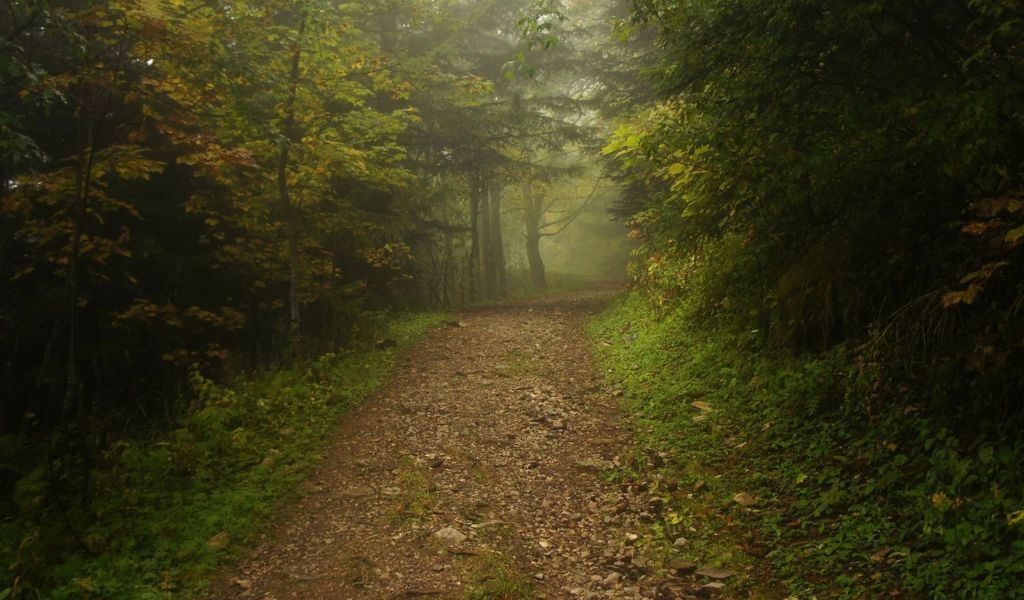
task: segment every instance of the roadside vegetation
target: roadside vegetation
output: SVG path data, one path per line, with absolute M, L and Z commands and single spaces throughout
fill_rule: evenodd
M 654 440 L 673 452 L 668 472 L 706 482 L 707 493 L 676 499 L 680 519 L 692 519 L 698 531 L 730 532 L 728 544 L 767 554 L 766 562 L 796 597 L 1021 598 L 1024 592 L 1024 391 L 1024 109 L 1024 14 L 1019 4 L 986 0 L 832 2 L 772 0 L 641 0 L 621 27 L 625 35 L 655 31 L 657 50 L 645 71 L 657 97 L 621 120 L 604 151 L 626 190 L 617 208 L 641 246 L 632 269 L 635 293 L 593 326 L 606 362 Z M 742 492 L 757 499 L 741 511 L 732 499 Z
M 131 600 L 200 597 L 215 567 L 240 552 L 262 536 L 280 504 L 303 493 L 299 484 L 312 470 L 343 415 L 383 384 L 401 350 L 416 342 L 424 332 L 441 325 L 444 316 L 437 312 L 396 316 L 377 331 L 396 343 L 393 348 L 378 349 L 373 342 L 230 385 L 220 385 L 192 371 L 188 407 L 168 430 L 130 431 L 110 446 L 90 469 L 95 496 L 89 506 L 53 506 L 45 496 L 49 479 L 57 477 L 69 485 L 84 486 L 84 480 L 67 481 L 81 470 L 45 461 L 19 480 L 11 498 L 18 512 L 0 523 L 0 560 L 10 568 L 11 587 L 0 589 L 0 597 L 65 599 L 98 598 Z M 34 448 L 45 459 L 46 447 Z
M 653 526 L 670 546 L 681 537 L 688 543 L 670 548 L 674 556 L 730 567 L 750 566 L 750 578 L 739 587 L 788 591 L 799 598 L 875 598 L 884 596 L 942 598 L 1023 598 L 1024 484 L 1020 472 L 1024 449 L 1018 423 L 1003 413 L 976 419 L 955 408 L 964 396 L 962 374 L 948 367 L 905 365 L 892 395 L 879 381 L 881 368 L 892 368 L 876 348 L 836 347 L 821 353 L 799 353 L 771 348 L 757 331 L 736 332 L 718 320 L 701 319 L 685 303 L 659 307 L 643 292 L 633 292 L 589 325 L 610 380 L 624 389 L 624 405 L 637 421 L 638 445 L 669 454 L 660 475 L 672 483 L 662 521 Z M 753 497 L 754 503 L 744 508 L 733 499 L 742 492 Z

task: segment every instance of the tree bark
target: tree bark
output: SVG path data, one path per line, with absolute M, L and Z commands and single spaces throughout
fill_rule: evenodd
M 507 295 L 507 275 L 501 221 L 501 184 L 492 182 L 490 188 L 490 204 L 492 212 L 492 245 L 494 256 L 494 264 L 496 272 L 495 292 L 498 299 L 505 299 Z
M 288 340 L 294 358 L 298 359 L 302 357 L 301 283 L 300 212 L 292 200 L 288 180 L 289 152 L 292 144 L 299 139 L 295 121 L 294 106 L 298 88 L 302 43 L 306 22 L 306 14 L 303 10 L 300 18 L 297 38 L 292 49 L 290 69 L 289 94 L 284 107 L 285 119 L 283 129 L 284 136 L 278 157 L 277 178 L 279 197 L 285 217 L 288 242 L 289 286 L 289 323 Z
M 523 206 L 524 204 L 523 218 L 526 231 L 526 252 L 531 274 L 531 285 L 536 290 L 542 290 L 547 288 L 544 264 L 540 253 L 539 246 L 541 238 L 541 224 L 543 200 L 543 196 L 534 194 L 531 182 L 527 181 L 522 184 Z
M 87 213 L 92 162 L 94 154 L 94 135 L 92 121 L 92 105 L 83 105 L 78 107 L 78 168 L 76 172 L 75 195 L 69 212 L 72 222 L 72 228 L 69 253 L 67 261 L 66 286 L 68 301 L 68 331 L 66 384 L 60 422 L 62 426 L 70 422 L 80 393 L 80 385 L 78 373 L 78 322 L 80 290 L 80 251 L 84 220 Z
M 478 293 L 480 289 L 480 246 L 479 223 L 479 208 L 480 204 L 479 187 L 475 178 L 471 181 L 470 190 L 469 204 L 470 216 L 471 242 L 469 255 L 468 268 L 469 299 L 472 303 L 478 299 Z
M 485 300 L 493 300 L 496 296 L 496 286 L 497 272 L 495 258 L 495 250 L 493 246 L 495 224 L 493 219 L 492 204 L 490 196 L 490 183 L 485 179 L 480 181 L 481 195 L 481 203 L 483 250 Z

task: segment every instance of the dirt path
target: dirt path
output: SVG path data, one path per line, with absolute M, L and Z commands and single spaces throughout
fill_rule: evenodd
M 634 598 L 675 595 L 668 587 L 652 585 L 651 569 L 632 544 L 650 501 L 642 491 L 601 481 L 595 473 L 604 461 L 618 461 L 632 438 L 610 392 L 602 390 L 581 327 L 584 320 L 602 307 L 616 290 L 609 288 L 563 294 L 461 314 L 461 326 L 434 332 L 405 356 L 391 383 L 350 417 L 317 473 L 303 485 L 309 494 L 286 514 L 264 544 L 217 585 L 214 598 L 330 599 L 419 597 L 442 598 L 528 598 L 530 593 L 547 598 Z M 452 540 L 438 538 L 443 529 Z

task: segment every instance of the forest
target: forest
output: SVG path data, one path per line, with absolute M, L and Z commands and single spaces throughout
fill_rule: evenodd
M 267 527 L 301 498 L 345 419 L 387 392 L 433 335 L 468 336 L 482 315 L 524 315 L 511 332 L 575 314 L 596 367 L 565 377 L 566 397 L 612 397 L 635 435 L 602 467 L 596 484 L 652 496 L 621 545 L 631 560 L 610 561 L 597 580 L 548 588 L 551 577 L 504 577 L 532 561 L 514 549 L 488 563 L 480 585 L 441 596 L 466 599 L 599 598 L 1024 598 L 1024 6 L 1016 0 L 261 0 L 7 0 L 0 9 L 0 565 L 0 600 L 226 597 L 216 578 L 260 542 Z M 508 381 L 510 398 L 542 396 L 537 366 L 582 344 L 540 329 L 529 342 L 493 341 L 511 348 L 499 361 L 483 351 L 448 380 Z M 442 511 L 433 491 L 404 500 L 389 527 L 425 527 Z M 353 594 L 297 597 L 384 597 L 386 567 L 340 580 Z M 612 286 L 600 309 L 530 304 Z M 720 589 L 685 571 L 680 560 L 743 572 Z M 418 476 L 416 457 L 392 469 L 407 488 L 436 476 Z M 469 338 L 446 348 L 452 359 L 473 359 Z M 561 436 L 573 412 L 543 417 Z M 542 470 L 537 438 L 522 460 Z M 614 501 L 604 523 L 623 518 Z M 581 444 L 607 436 L 579 431 Z

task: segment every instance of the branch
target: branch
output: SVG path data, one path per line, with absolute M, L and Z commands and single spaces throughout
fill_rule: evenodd
M 546 224 L 537 229 L 541 236 L 548 237 L 557 235 L 563 231 L 594 201 L 596 193 L 599 187 L 596 183 L 585 201 L 579 206 L 577 210 L 568 216 Z M 554 232 L 545 233 L 543 230 L 561 223 L 565 223 Z

